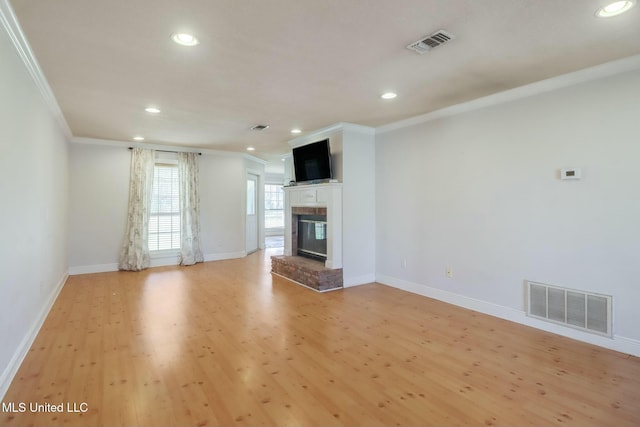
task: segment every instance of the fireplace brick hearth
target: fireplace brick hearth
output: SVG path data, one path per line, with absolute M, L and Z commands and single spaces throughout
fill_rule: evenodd
M 342 288 L 343 286 L 343 278 L 342 269 L 330 269 L 325 267 L 321 262 L 298 256 L 283 256 L 272 256 L 272 273 L 279 275 L 318 291 L 325 291 Z

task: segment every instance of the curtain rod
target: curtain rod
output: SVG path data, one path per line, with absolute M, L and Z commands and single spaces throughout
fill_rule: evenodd
M 176 153 L 181 153 L 177 151 L 165 150 L 157 150 L 157 149 L 153 151 L 157 151 L 159 152 Z M 128 147 L 129 150 L 131 150 L 135 147 Z M 201 152 L 197 152 L 198 155 L 202 155 L 202 153 Z

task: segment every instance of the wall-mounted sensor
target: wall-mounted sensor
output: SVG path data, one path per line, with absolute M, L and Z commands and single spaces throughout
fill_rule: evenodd
M 561 169 L 560 172 L 560 179 L 563 180 L 574 180 L 581 179 L 581 169 L 577 168 L 570 168 L 568 169 Z

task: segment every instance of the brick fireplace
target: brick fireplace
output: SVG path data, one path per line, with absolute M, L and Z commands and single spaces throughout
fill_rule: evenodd
M 285 241 L 284 256 L 272 256 L 272 272 L 318 291 L 323 291 L 342 288 L 343 284 L 342 263 L 342 214 L 341 210 L 342 196 L 342 188 L 340 183 L 326 183 L 328 184 L 305 185 L 290 187 L 285 187 Z M 300 223 L 311 228 L 306 230 L 312 234 L 312 241 L 307 248 L 299 248 Z

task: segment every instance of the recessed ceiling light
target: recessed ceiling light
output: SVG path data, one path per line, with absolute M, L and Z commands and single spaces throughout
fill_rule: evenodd
M 385 92 L 387 93 L 383 93 L 381 96 L 382 99 L 392 99 L 397 97 L 397 94 L 393 92 Z
M 141 136 L 135 136 L 134 135 L 133 140 L 138 141 L 143 141 L 145 138 Z
M 292 129 L 290 132 L 293 134 L 300 134 L 302 132 L 301 129 L 299 129 L 295 128 L 297 129 Z
M 186 33 L 176 33 L 171 35 L 171 37 L 174 42 L 183 46 L 195 46 L 199 44 L 199 43 L 198 39 L 194 36 L 190 34 Z
M 255 148 L 251 146 L 249 147 L 247 147 L 246 150 L 249 151 L 255 151 Z
M 260 124 L 258 125 L 254 125 L 254 126 L 250 128 L 250 130 L 255 131 L 261 131 L 265 130 L 269 128 L 269 125 Z
M 634 6 L 636 0 L 625 0 L 621 1 L 616 1 L 605 6 L 597 10 L 596 16 L 604 18 L 616 16 L 626 12 Z
M 145 111 L 149 113 L 156 114 L 161 112 L 162 111 L 155 107 L 149 107 L 145 108 Z

